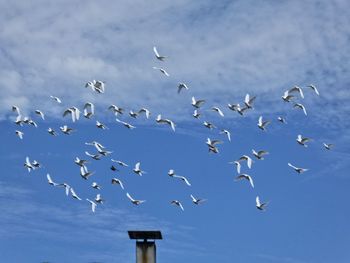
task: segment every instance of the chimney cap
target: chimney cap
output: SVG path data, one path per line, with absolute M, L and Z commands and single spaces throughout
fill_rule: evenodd
M 129 237 L 131 239 L 140 239 L 145 240 L 150 239 L 154 240 L 158 239 L 162 239 L 162 235 L 160 231 L 128 231 Z

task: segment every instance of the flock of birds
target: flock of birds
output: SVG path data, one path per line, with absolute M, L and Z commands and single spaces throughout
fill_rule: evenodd
M 291 103 L 293 108 L 301 110 L 307 116 L 306 107 L 298 100 L 304 98 L 304 90 L 309 89 L 315 94 L 320 95 L 318 90 L 313 84 L 303 88 L 297 86 L 285 91 L 282 96 L 282 100 L 287 103 Z M 90 102 L 85 102 L 82 113 L 76 106 L 69 107 L 63 111 L 63 117 L 70 117 L 73 123 L 78 121 L 81 114 L 87 119 L 92 119 L 95 115 L 95 105 Z M 246 154 L 229 163 L 236 165 L 237 176 L 235 178 L 236 181 L 247 181 L 253 189 L 254 187 L 254 180 L 248 173 L 241 173 L 242 167 L 242 162 L 246 162 L 248 169 L 252 169 L 253 158 Z M 249 111 L 254 109 L 253 105 L 257 96 L 246 95 L 242 104 L 227 104 L 228 109 L 243 116 Z M 86 155 L 94 160 L 99 160 L 112 154 L 105 146 L 96 141 L 84 143 L 94 147 L 95 152 L 84 151 Z M 12 106 L 12 111 L 17 114 L 15 121 L 18 126 L 29 125 L 38 127 L 37 123 L 31 118 L 27 116 L 22 116 L 19 106 Z M 137 128 L 133 125 L 120 119 L 120 116 L 126 115 L 125 109 L 111 104 L 108 108 L 116 117 L 116 122 L 124 126 L 128 129 L 132 129 Z M 75 199 L 82 200 L 75 191 L 73 187 L 67 183 L 57 183 L 47 173 L 47 180 L 49 185 L 64 188 L 67 196 L 71 195 Z M 76 165 L 80 167 L 80 174 L 83 180 L 87 180 L 95 173 L 90 171 L 87 166 L 88 160 L 76 157 L 74 161 Z M 99 94 L 105 93 L 105 81 L 93 80 L 86 83 L 85 87 Z M 206 102 L 204 99 L 196 99 L 193 95 L 191 103 L 194 109 L 193 118 L 200 119 L 202 115 L 201 109 Z M 206 143 L 209 153 L 219 154 L 219 145 L 224 141 L 217 139 L 213 139 L 207 138 Z M 136 111 L 130 110 L 128 114 L 131 119 L 135 119 L 143 114 L 147 120 L 152 115 L 148 109 L 144 107 Z M 158 124 L 168 125 L 175 133 L 176 125 L 171 119 L 164 118 L 159 113 L 154 121 Z M 92 212 L 95 212 L 97 206 L 103 204 L 104 200 L 99 192 L 93 200 L 88 198 L 84 199 L 91 205 Z M 29 172 L 40 168 L 42 165 L 36 160 L 31 161 L 27 156 L 24 165 Z M 168 170 L 168 176 L 181 181 L 187 186 L 191 186 L 189 179 L 183 176 L 177 175 L 173 169 Z M 308 143 L 313 139 L 298 134 L 295 142 L 304 147 L 308 147 Z M 262 131 L 266 131 L 268 126 L 271 122 L 260 115 L 257 125 Z M 252 155 L 258 160 L 263 160 L 269 152 L 265 150 L 257 150 L 252 149 Z M 120 160 L 111 159 L 112 165 L 111 170 L 116 171 L 118 167 L 129 167 L 129 165 Z M 269 201 L 261 202 L 259 196 L 256 196 L 255 204 L 257 209 L 264 210 L 267 208 Z M 137 161 L 132 170 L 136 175 L 141 176 L 146 173 L 141 168 L 141 163 Z M 131 196 L 129 192 L 126 192 L 126 196 L 132 204 L 139 205 L 147 201 L 136 199 Z M 66 125 L 62 125 L 59 130 L 64 134 L 69 135 L 76 130 Z M 178 84 L 177 92 L 179 94 L 190 89 L 186 84 L 182 82 Z M 156 59 L 163 62 L 168 58 L 159 54 L 157 48 L 153 46 L 153 49 Z M 299 174 L 308 171 L 308 169 L 298 167 L 288 162 L 288 166 L 295 170 Z M 117 178 L 111 178 L 111 184 L 119 186 L 123 190 L 125 189 L 122 181 Z M 220 117 L 225 117 L 224 111 L 216 106 L 209 109 L 214 112 Z M 219 133 L 225 136 L 230 143 L 231 140 L 231 132 L 227 129 L 220 129 Z M 202 204 L 207 199 L 197 198 L 191 194 L 190 197 L 193 203 L 197 205 Z M 210 121 L 204 121 L 203 126 L 211 130 L 218 128 Z M 106 125 L 96 119 L 96 127 L 104 130 L 109 129 Z M 171 200 L 170 203 L 184 210 L 183 204 L 178 200 Z M 164 68 L 156 67 L 152 69 L 159 70 L 164 76 L 169 77 L 170 75 Z M 35 114 L 45 122 L 45 114 L 39 110 L 35 110 Z M 50 127 L 46 131 L 53 136 L 57 136 L 59 133 Z M 91 185 L 92 188 L 100 191 L 102 187 L 95 181 Z M 24 132 L 16 129 L 15 133 L 20 139 L 24 138 Z M 286 119 L 282 116 L 278 116 L 277 119 L 281 124 L 287 124 Z M 54 96 L 49 97 L 58 104 L 62 103 L 61 99 Z M 330 150 L 334 145 L 327 143 L 322 143 L 325 149 Z

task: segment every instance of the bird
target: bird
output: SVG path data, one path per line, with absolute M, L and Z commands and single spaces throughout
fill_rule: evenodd
M 157 59 L 161 61 L 164 61 L 167 57 L 168 56 L 163 56 L 159 55 L 159 54 L 157 49 L 154 45 L 153 50 Z
M 264 157 L 263 156 L 268 154 L 270 153 L 264 150 L 261 150 L 257 152 L 253 149 L 252 148 L 252 153 L 256 158 L 260 160 L 264 160 Z
M 244 106 L 246 107 L 241 108 L 240 104 L 228 104 L 228 108 L 233 111 L 237 111 L 237 113 L 238 113 L 242 116 L 243 116 L 245 111 L 248 110 L 248 107 Z
M 81 166 L 80 170 L 80 174 L 82 178 L 86 180 L 95 173 L 93 172 L 89 172 L 86 166 L 84 165 L 82 166 Z
M 258 124 L 257 124 L 260 129 L 264 131 L 266 131 L 266 126 L 270 124 L 271 122 L 269 120 L 263 121 L 263 117 L 261 115 L 258 120 Z
M 90 145 L 94 146 L 97 150 L 102 149 L 103 149 L 107 148 L 100 143 L 96 141 L 91 141 L 93 142 L 86 142 L 85 145 Z
M 38 161 L 34 160 L 32 163 L 32 165 L 34 169 L 42 167 L 41 166 L 41 165 Z
M 251 176 L 247 174 L 241 174 L 237 176 L 235 180 L 238 181 L 243 179 L 248 180 L 250 184 L 252 187 L 253 188 L 254 188 L 254 184 L 253 180 Z
M 224 114 L 220 108 L 216 107 L 212 107 L 212 111 L 214 111 L 218 113 L 221 117 L 224 117 Z
M 95 160 L 100 160 L 102 158 L 102 154 L 90 154 L 89 152 L 85 151 L 85 153 L 88 157 L 89 156 Z
M 256 98 L 256 96 L 252 97 L 251 98 L 249 94 L 246 94 L 245 98 L 244 103 L 248 109 L 252 109 L 252 104 Z
M 221 134 L 226 134 L 227 137 L 230 142 L 231 140 L 231 134 L 228 130 L 224 129 L 222 129 L 220 133 Z
M 170 203 L 179 207 L 180 207 L 181 210 L 184 211 L 184 208 L 180 201 L 176 200 L 172 200 Z
M 58 186 L 59 184 L 54 182 L 51 178 L 50 174 L 47 173 L 46 178 L 47 176 L 48 184 L 54 186 Z
M 323 147 L 324 145 L 325 149 L 330 150 L 335 146 L 332 144 L 323 143 Z
M 57 136 L 57 132 L 56 134 L 55 130 L 53 130 L 53 129 L 49 127 L 47 130 L 48 133 L 53 136 Z M 67 129 L 68 129 L 68 128 L 66 125 Z M 64 132 L 63 130 L 62 132 Z
M 114 113 L 116 117 L 119 113 L 120 114 L 122 115 L 124 111 L 124 109 L 117 106 L 113 104 L 109 106 L 108 109 L 114 112 Z
M 82 200 L 75 192 L 73 188 L 71 186 L 70 188 L 70 192 L 73 198 L 74 198 L 78 200 Z
M 244 155 L 242 156 L 236 161 L 240 162 L 246 160 L 247 162 L 247 166 L 250 170 L 252 165 L 253 160 L 247 155 Z
M 308 145 L 306 143 L 312 140 L 312 139 L 306 137 L 302 137 L 302 135 L 298 134 L 300 135 L 298 135 L 296 140 L 298 144 L 304 146 L 304 147 L 308 147 Z
M 256 206 L 258 210 L 263 210 L 261 211 L 265 210 L 268 204 L 268 202 L 262 203 L 261 203 L 258 195 L 256 198 Z
M 88 87 L 92 89 L 92 90 L 97 92 L 98 93 L 104 93 L 105 91 L 105 83 L 103 81 L 95 80 L 91 80 L 93 81 L 88 81 L 85 85 L 86 88 L 88 88 Z
M 310 169 L 300 168 L 299 168 L 295 166 L 290 163 L 288 163 L 288 166 L 292 167 L 296 172 L 300 174 L 305 172 L 309 170 Z
M 99 204 L 103 204 L 104 200 L 103 198 L 102 200 L 101 194 L 97 194 L 95 198 L 95 202 Z
M 71 188 L 69 184 L 65 183 L 62 183 L 56 186 L 65 188 L 65 192 L 66 196 L 68 196 L 70 191 L 70 187 Z
M 101 188 L 102 187 L 95 182 L 94 182 L 91 184 L 92 188 L 93 188 L 97 190 L 100 190 Z
M 112 178 L 111 183 L 112 184 L 116 184 L 120 185 L 120 186 L 124 191 L 124 187 L 123 184 L 121 180 L 116 178 Z
M 45 121 L 45 116 L 43 112 L 39 110 L 35 110 L 35 113 L 41 117 L 43 121 L 44 119 Z
M 138 162 L 137 164 L 136 162 L 134 169 L 133 167 L 133 172 L 140 176 L 141 176 L 145 173 L 147 172 L 141 170 L 140 167 L 140 162 Z
M 188 186 L 192 186 L 191 185 L 187 178 L 183 176 L 176 175 L 173 169 L 170 169 L 168 173 L 168 174 L 170 177 L 177 178 L 181 180 L 187 184 Z
M 133 129 L 136 128 L 136 127 L 126 122 L 122 121 L 117 118 L 116 117 L 116 121 L 122 124 L 127 128 L 129 129 Z
M 232 164 L 235 164 L 236 165 L 237 173 L 240 174 L 241 169 L 241 165 L 239 161 L 235 161 L 231 162 L 228 163 Z
M 74 107 L 69 107 L 71 108 L 68 108 L 64 111 L 63 116 L 64 117 L 68 115 L 69 114 L 70 114 L 73 122 L 77 121 L 78 119 L 79 121 L 80 114 L 80 110 L 78 108 Z
M 55 96 L 50 95 L 50 99 L 51 98 L 55 101 L 60 104 L 62 103 L 61 99 Z
M 307 115 L 306 109 L 304 105 L 300 103 L 295 103 L 293 107 L 296 108 L 302 109 L 305 115 L 306 117 Z
M 138 112 L 135 112 L 131 110 L 129 112 L 130 117 L 135 118 L 137 118 L 139 114 Z
M 20 139 L 24 139 L 23 138 L 24 133 L 22 131 L 16 130 L 15 133 Z
M 74 131 L 71 127 L 70 129 L 67 125 L 63 125 L 65 126 L 60 127 L 60 129 L 64 134 L 69 135 Z
M 304 99 L 304 95 L 302 89 L 303 88 L 297 87 L 299 86 L 295 86 L 289 90 L 288 91 L 289 93 L 298 92 L 302 99 L 303 97 Z
M 317 87 L 312 84 L 308 85 L 308 87 L 312 89 L 318 96 L 319 94 L 319 92 L 317 88 L 315 88 Z
M 14 105 L 12 107 L 12 111 L 17 113 L 17 116 L 21 116 L 20 108 L 18 106 Z
M 113 164 L 110 168 L 112 171 L 119 171 Z
M 282 99 L 286 102 L 291 102 L 294 97 L 294 95 L 289 94 L 289 93 L 288 89 L 286 92 L 285 90 L 283 97 L 282 95 Z
M 169 77 L 170 75 L 169 74 L 165 69 L 157 67 L 154 67 L 152 68 L 158 70 L 166 76 Z
M 178 89 L 177 93 L 179 94 L 183 89 L 188 90 L 189 90 L 188 86 L 184 83 L 179 83 L 178 85 Z
M 282 124 L 287 124 L 286 120 L 284 120 L 286 119 L 280 116 L 277 117 L 279 118 L 277 118 L 279 122 L 284 123 Z
M 91 208 L 92 212 L 95 212 L 95 210 L 97 206 L 97 204 L 89 199 L 87 198 L 86 200 L 91 204 Z
M 207 138 L 206 144 L 207 144 L 209 148 L 209 152 L 217 153 L 219 152 L 217 146 L 215 145 L 220 144 L 223 142 L 219 140 L 212 140 L 209 138 Z
M 126 195 L 131 202 L 135 205 L 139 205 L 147 201 L 145 200 L 139 200 L 133 199 L 129 193 L 126 193 Z
M 116 163 L 121 166 L 128 167 L 128 163 L 127 165 L 126 163 L 119 160 L 117 160 L 111 159 L 111 161 Z
M 106 149 L 105 147 L 101 147 L 101 144 L 97 143 L 98 142 L 93 142 L 93 146 L 95 147 L 99 154 L 104 155 L 102 156 L 106 156 L 112 153 L 112 151 L 108 151 L 104 149 Z
M 194 96 L 190 99 L 192 99 L 192 106 L 198 109 L 199 108 L 205 103 L 205 100 L 201 99 L 202 100 L 196 100 Z
M 96 127 L 100 129 L 103 129 L 104 130 L 109 128 L 104 124 L 96 120 Z
M 204 120 L 203 124 L 206 128 L 210 129 L 210 130 L 215 128 L 217 127 L 213 124 L 209 122 L 205 121 Z
M 159 114 L 156 119 L 156 122 L 160 124 L 166 124 L 170 125 L 170 126 L 175 133 L 175 123 L 169 119 L 163 119 L 161 115 L 162 114 Z
M 197 109 L 193 111 L 195 112 L 191 115 L 194 117 L 194 118 L 199 119 L 199 118 L 201 115 L 198 111 Z
M 207 201 L 207 199 L 203 199 L 199 198 L 198 199 L 196 198 L 191 194 L 190 196 L 192 200 L 193 203 L 197 205 L 198 205 L 206 201 Z
M 15 118 L 17 119 L 13 122 L 17 125 L 22 126 L 23 126 L 24 121 L 23 120 L 21 115 L 19 115 Z
M 35 168 L 30 161 L 28 155 L 25 160 L 24 167 L 26 167 L 29 173 L 32 169 L 33 171 Z
M 74 161 L 77 165 L 81 167 L 84 166 L 85 166 L 86 163 L 88 163 L 88 161 L 83 159 L 81 159 L 77 157 L 76 157 Z
M 138 112 L 139 114 L 144 113 L 145 113 L 146 118 L 149 119 L 150 115 L 150 111 L 146 108 L 141 108 Z
M 94 114 L 95 109 L 94 111 L 94 109 L 95 107 L 93 103 L 89 102 L 88 102 L 86 103 L 85 103 L 83 111 L 83 114 L 85 118 L 90 119 Z

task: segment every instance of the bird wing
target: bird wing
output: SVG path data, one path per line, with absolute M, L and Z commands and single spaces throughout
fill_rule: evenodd
M 127 191 L 126 195 L 133 203 L 135 201 L 130 195 Z
M 299 168 L 295 166 L 290 163 L 288 163 L 288 167 L 289 166 L 295 169 L 299 169 Z
M 159 54 L 156 47 L 154 45 L 153 50 L 157 58 L 161 56 Z
M 256 206 L 260 207 L 261 205 L 260 200 L 258 195 L 256 198 Z

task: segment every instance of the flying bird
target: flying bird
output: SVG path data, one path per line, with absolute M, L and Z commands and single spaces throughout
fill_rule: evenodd
M 53 129 L 49 127 L 47 130 L 48 133 L 53 136 L 57 136 L 57 132 L 56 134 L 55 130 L 53 130 Z M 66 125 L 67 129 L 68 129 L 68 128 Z
M 43 121 L 44 119 L 45 121 L 45 116 L 43 112 L 39 110 L 35 110 L 35 113 L 41 117 Z
M 284 124 L 287 124 L 286 120 L 284 120 L 286 119 L 280 116 L 276 119 L 278 119 L 278 121 Z
M 177 90 L 178 94 L 184 89 L 187 90 L 189 90 L 188 86 L 184 83 L 179 83 L 178 86 L 178 92 Z
M 80 170 L 80 174 L 82 178 L 86 180 L 95 173 L 93 172 L 89 172 L 86 166 L 84 165 L 82 166 L 81 166 Z
M 91 204 L 91 208 L 92 212 L 95 212 L 95 210 L 97 206 L 97 204 L 89 199 L 87 198 L 86 200 Z
M 258 195 L 256 198 L 256 206 L 258 210 L 260 210 L 264 211 L 266 208 L 268 204 L 268 202 L 262 203 L 261 203 Z
M 264 131 L 266 131 L 266 126 L 270 124 L 271 122 L 269 120 L 263 121 L 263 117 L 261 116 L 260 115 L 258 122 L 258 124 L 257 124 L 260 129 Z
M 65 126 L 60 127 L 60 129 L 64 134 L 69 135 L 74 131 L 71 127 L 70 129 L 67 125 L 63 125 Z M 50 130 L 49 133 L 54 135 L 54 130 L 53 133 L 50 133 Z
M 300 135 L 298 135 L 296 140 L 298 144 L 304 146 L 304 147 L 308 147 L 308 145 L 306 143 L 312 140 L 312 139 L 306 137 L 302 137 L 302 135 L 298 134 Z
M 30 161 L 28 156 L 27 156 L 25 161 L 24 166 L 25 167 L 29 170 L 27 171 L 30 172 L 30 171 L 35 169 L 35 168 Z
M 55 96 L 52 96 L 51 94 L 50 98 L 51 98 L 55 101 L 60 104 L 62 103 L 61 99 Z
M 85 166 L 86 163 L 88 163 L 88 161 L 83 159 L 81 159 L 77 157 L 76 157 L 74 161 L 77 165 L 81 167 L 84 166 Z
M 140 176 L 141 176 L 145 173 L 147 172 L 141 170 L 140 167 L 140 162 L 139 162 L 137 163 L 136 163 L 134 168 L 133 171 L 135 173 Z
M 335 146 L 332 144 L 323 143 L 323 147 L 324 145 L 325 149 L 330 150 Z
M 244 103 L 248 109 L 252 109 L 252 107 L 253 109 L 252 104 L 256 98 L 256 96 L 252 97 L 251 98 L 249 94 L 246 94 L 245 98 Z
M 65 191 L 66 196 L 68 196 L 70 191 L 70 187 L 71 189 L 70 185 L 69 185 L 66 183 L 62 183 L 56 186 L 61 187 L 62 187 L 66 190 Z
M 71 108 L 68 108 L 64 111 L 63 116 L 64 117 L 70 114 L 73 122 L 77 121 L 78 119 L 79 121 L 80 114 L 80 110 L 78 108 L 74 107 L 69 107 Z
M 123 184 L 121 180 L 116 178 L 112 178 L 111 183 L 112 184 L 116 184 L 120 185 L 120 186 L 124 191 L 124 187 Z
M 216 107 L 212 107 L 212 111 L 216 112 L 222 117 L 224 117 L 224 114 L 220 108 Z
M 137 200 L 133 199 L 129 193 L 126 193 L 126 195 L 131 202 L 135 205 L 139 205 L 147 201 L 145 200 Z
M 149 119 L 150 115 L 150 111 L 146 108 L 141 108 L 138 112 L 139 114 L 144 113 L 145 113 L 146 118 Z
M 180 201 L 176 200 L 172 200 L 171 203 L 172 204 L 177 206 L 180 207 L 180 208 L 183 212 L 184 210 L 183 206 Z
M 291 95 L 288 90 L 286 92 L 285 90 L 283 97 L 282 95 L 282 99 L 286 102 L 291 102 L 294 97 L 294 95 Z
M 97 190 L 101 190 L 101 186 L 99 185 L 95 182 L 94 182 L 91 184 L 92 188 L 93 188 Z
M 100 160 L 102 158 L 102 154 L 90 154 L 89 152 L 85 151 L 85 154 L 90 157 L 94 159 L 95 160 Z
M 116 121 L 122 124 L 127 128 L 129 129 L 133 129 L 136 128 L 136 127 L 126 122 L 122 121 L 117 118 L 116 117 Z
M 58 186 L 59 184 L 54 182 L 51 177 L 50 174 L 47 173 L 46 177 L 47 177 L 48 184 L 54 186 Z
M 297 87 L 299 86 L 295 86 L 288 91 L 289 93 L 298 92 L 302 99 L 303 97 L 304 99 L 304 95 L 302 89 L 303 88 Z
M 94 108 L 95 108 L 93 103 L 89 102 L 85 103 L 83 111 L 83 114 L 85 118 L 89 119 L 93 116 L 95 111 Z
M 203 199 L 199 198 L 198 199 L 196 198 L 191 194 L 190 196 L 192 200 L 193 203 L 197 205 L 198 205 L 206 201 L 207 201 L 207 199 Z
M 109 128 L 104 124 L 96 120 L 96 127 L 100 129 L 103 129 L 104 130 Z
M 183 183 L 184 181 L 186 185 L 191 186 L 191 185 L 187 178 L 183 176 L 176 175 L 173 169 L 170 169 L 168 173 L 169 176 L 175 178 L 177 178 L 183 181 Z
M 319 92 L 317 88 L 315 88 L 317 87 L 312 84 L 311 83 L 308 87 L 312 89 L 318 96 L 319 94 Z
M 15 133 L 20 139 L 24 139 L 23 138 L 24 133 L 22 131 L 16 130 Z
M 247 166 L 250 170 L 253 162 L 253 161 L 248 155 L 244 155 L 240 157 L 237 161 L 237 162 L 246 161 L 247 161 Z
M 192 98 L 192 106 L 198 109 L 199 108 L 205 103 L 205 100 L 196 100 L 194 96 Z
M 70 187 L 70 192 L 73 198 L 77 199 L 78 200 L 82 200 L 76 193 L 72 187 Z
M 305 115 L 306 117 L 307 115 L 306 109 L 304 105 L 300 103 L 295 103 L 293 107 L 296 108 L 302 109 Z
M 231 140 L 231 134 L 228 130 L 224 129 L 222 129 L 220 133 L 221 134 L 226 134 L 227 137 L 230 142 Z
M 153 50 L 157 59 L 161 61 L 164 61 L 167 57 L 168 56 L 163 56 L 159 55 L 159 54 L 157 49 L 154 45 Z
M 99 204 L 103 204 L 104 200 L 103 198 L 102 200 L 101 194 L 97 194 L 95 198 L 95 202 Z
M 295 166 L 290 163 L 288 163 L 288 166 L 292 167 L 296 172 L 300 174 L 305 172 L 309 170 L 310 169 L 300 168 L 299 168 Z
M 252 153 L 256 158 L 260 160 L 264 160 L 264 155 L 266 155 L 270 153 L 264 150 L 261 150 L 257 152 L 253 149 L 252 148 Z
M 123 114 L 124 110 L 124 109 L 112 104 L 108 109 L 114 112 L 115 116 L 117 116 L 119 114 Z
M 209 122 L 205 121 L 204 120 L 203 124 L 206 128 L 210 129 L 210 130 L 215 128 L 217 127 L 213 124 Z
M 161 115 L 162 114 L 159 114 L 156 119 L 156 122 L 160 124 L 166 124 L 170 126 L 175 133 L 175 123 L 172 121 L 168 119 L 163 119 Z
M 119 160 L 117 160 L 111 159 L 111 161 L 116 163 L 121 166 L 128 167 L 128 165 L 126 163 Z
M 229 164 L 235 164 L 236 165 L 237 173 L 240 174 L 241 169 L 241 165 L 239 161 L 232 161 L 234 162 L 229 162 Z
M 194 112 L 192 116 L 197 119 L 200 119 L 198 118 L 202 115 L 197 111 L 199 110 L 194 110 Z
M 252 187 L 253 188 L 254 188 L 254 184 L 253 180 L 251 176 L 247 174 L 241 174 L 237 176 L 235 180 L 238 181 L 243 179 L 248 180 L 250 184 Z
M 170 75 L 169 74 L 165 69 L 157 67 L 154 67 L 152 68 L 158 70 L 166 76 L 169 77 Z

